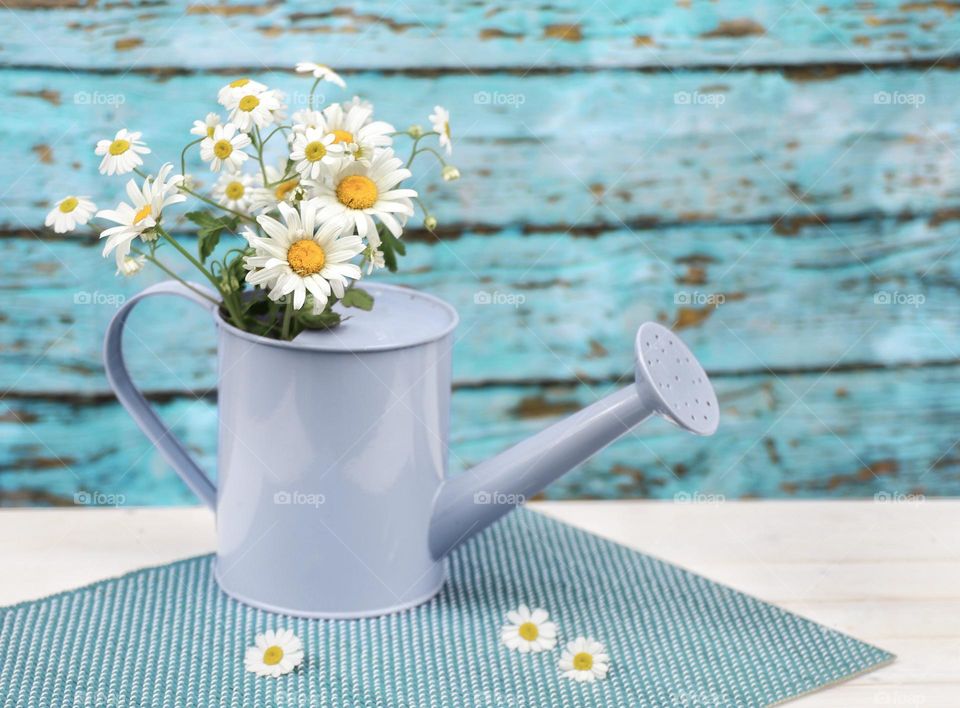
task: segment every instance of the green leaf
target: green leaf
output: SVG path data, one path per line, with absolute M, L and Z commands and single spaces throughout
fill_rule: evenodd
M 306 307 L 294 313 L 294 318 L 304 329 L 329 329 L 338 326 L 342 318 L 338 313 L 326 310 L 316 315 L 312 314 Z
M 374 298 L 367 291 L 354 287 L 349 289 L 345 292 L 344 296 L 340 301 L 346 307 L 353 307 L 370 312 L 374 304 Z
M 237 230 L 238 220 L 236 216 L 217 216 L 205 211 L 193 211 L 187 213 L 186 217 L 198 226 L 198 250 L 200 261 L 204 263 L 217 247 L 221 234 L 224 230 L 233 231 Z
M 390 272 L 397 272 L 397 255 L 404 256 L 406 253 L 405 245 L 384 227 L 378 229 L 381 239 L 380 249 L 384 256 L 385 265 Z

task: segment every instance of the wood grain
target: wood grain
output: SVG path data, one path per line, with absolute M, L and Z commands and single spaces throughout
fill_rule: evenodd
M 454 367 L 458 386 L 546 381 L 609 380 L 628 375 L 633 363 L 633 335 L 641 322 L 655 319 L 677 327 L 711 373 L 760 373 L 953 363 L 960 359 L 960 333 L 953 324 L 960 257 L 960 222 L 917 220 L 805 227 L 789 237 L 760 226 L 706 226 L 638 231 L 607 231 L 595 237 L 572 238 L 562 233 L 524 234 L 515 229 L 410 244 L 402 274 L 388 279 L 438 295 L 457 307 L 461 315 Z M 76 240 L 46 241 L 0 238 L 0 281 L 8 295 L 0 305 L 0 386 L 22 395 L 102 395 L 108 391 L 101 367 L 102 336 L 117 304 L 162 276 L 150 270 L 131 280 L 113 277 L 112 261 L 103 261 L 96 243 Z M 126 345 L 136 378 L 148 391 L 213 388 L 215 333 L 206 315 L 187 303 L 152 301 L 140 305 L 129 321 Z M 171 255 L 168 261 L 186 275 L 192 271 Z
M 960 453 L 955 422 L 960 411 L 955 391 L 960 382 L 960 367 L 904 370 L 792 375 L 772 379 L 761 376 L 716 378 L 724 426 L 710 439 L 695 439 L 662 421 L 650 421 L 547 489 L 548 499 L 670 497 L 682 503 L 711 504 L 742 497 L 835 497 L 874 496 L 891 504 L 929 494 L 960 494 Z M 194 499 L 116 402 L 77 406 L 50 400 L 8 400 L 0 404 L 0 499 L 5 503 L 72 503 L 77 492 L 122 496 L 124 504 L 190 504 Z M 613 390 L 611 386 L 492 387 L 456 391 L 453 398 L 450 467 L 455 474 L 493 455 L 557 419 Z M 217 412 L 213 400 L 179 396 L 159 402 L 161 412 L 207 470 L 214 467 Z
M 243 2 L 91 3 L 80 0 L 45 0 L 41 3 L 7 0 L 5 7 L 19 8 L 7 19 L 20 27 L 3 42 L 0 62 L 56 68 L 116 70 L 155 68 L 187 70 L 245 66 L 287 66 L 308 58 L 347 68 L 451 69 L 469 73 L 488 68 L 614 66 L 645 67 L 661 70 L 703 64 L 736 66 L 827 63 L 857 67 L 864 63 L 938 59 L 951 49 L 960 28 L 952 3 L 887 0 L 859 3 L 830 0 L 817 4 L 721 0 L 707 4 L 685 2 L 612 0 L 588 8 L 575 0 L 554 0 L 550 3 L 510 2 L 438 4 L 417 0 L 390 5 L 364 0 L 345 6 L 322 6 L 303 0 L 247 0 Z M 30 12 L 30 8 L 48 8 L 46 12 Z
M 960 206 L 956 153 L 960 153 L 955 72 L 937 68 L 922 73 L 885 70 L 818 81 L 799 81 L 781 73 L 705 71 L 650 75 L 615 72 L 552 76 L 451 76 L 411 77 L 357 76 L 349 87 L 382 106 L 382 116 L 401 127 L 425 121 L 434 104 L 442 100 L 452 111 L 456 145 L 453 161 L 462 168 L 463 180 L 454 188 L 443 182 L 429 159 L 418 164 L 413 185 L 427 197 L 443 226 L 466 224 L 494 228 L 509 225 L 589 233 L 600 228 L 698 223 L 761 223 L 787 233 L 806 222 L 860 220 L 877 215 L 956 213 Z M 5 155 L 0 230 L 38 231 L 52 202 L 69 193 L 89 194 L 104 209 L 120 198 L 125 178 L 100 178 L 92 146 L 121 127 L 142 130 L 153 151 L 148 166 L 178 159 L 192 121 L 218 108 L 214 95 L 229 77 L 210 75 L 159 77 L 0 70 L 0 86 L 10 119 L 0 137 L 0 154 Z M 291 106 L 305 106 L 310 80 L 270 73 L 257 77 L 290 92 Z M 209 171 L 195 159 L 188 169 L 209 182 Z M 329 91 L 330 99 L 350 95 Z

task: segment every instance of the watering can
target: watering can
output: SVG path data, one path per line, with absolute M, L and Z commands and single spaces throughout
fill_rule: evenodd
M 582 461 L 654 414 L 700 436 L 714 433 L 719 421 L 717 399 L 704 371 L 686 346 L 670 330 L 651 321 L 640 326 L 635 341 L 635 382 L 459 475 L 447 477 L 452 348 L 458 315 L 452 306 L 428 294 L 390 285 L 365 285 L 377 302 L 371 312 L 357 311 L 336 329 L 303 332 L 290 342 L 265 338 L 235 328 L 219 315 L 215 293 L 199 285 L 168 281 L 149 287 L 123 304 L 109 325 L 104 346 L 106 374 L 119 400 L 179 476 L 216 515 L 217 539 L 215 575 L 221 590 L 239 601 L 272 612 L 314 618 L 361 618 L 399 611 L 427 601 L 444 586 L 444 556 Z M 122 354 L 122 332 L 131 310 L 144 298 L 174 294 L 208 309 L 218 330 L 218 471 L 215 483 L 177 441 L 132 382 Z

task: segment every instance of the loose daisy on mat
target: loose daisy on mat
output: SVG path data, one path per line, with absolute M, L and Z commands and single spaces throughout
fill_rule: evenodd
M 217 181 L 213 188 L 213 195 L 218 203 L 229 208 L 246 214 L 250 209 L 255 189 L 253 177 L 239 172 L 224 172 Z
M 255 255 L 246 257 L 244 263 L 248 271 L 246 280 L 252 284 L 269 290 L 268 297 L 276 301 L 293 292 L 295 309 L 303 308 L 308 291 L 313 296 L 316 308 L 323 309 L 332 291 L 338 298 L 342 297 L 349 279 L 360 280 L 361 272 L 359 266 L 349 261 L 363 251 L 364 246 L 360 237 L 332 220 L 321 224 L 317 217 L 317 205 L 315 199 L 300 202 L 299 210 L 285 203 L 278 204 L 283 223 L 266 215 L 258 216 L 257 221 L 268 236 L 263 238 L 248 232 L 243 235 L 255 251 Z
M 96 205 L 86 196 L 68 196 L 58 202 L 52 210 L 46 215 L 45 225 L 53 228 L 56 233 L 66 233 L 74 230 L 77 226 L 87 223 L 96 210 Z
M 549 616 L 546 610 L 538 608 L 531 611 L 526 605 L 520 605 L 518 609 L 507 613 L 507 623 L 501 628 L 501 639 L 506 646 L 524 653 L 531 652 L 537 652 L 554 649 L 557 642 L 557 632 L 556 623 L 547 620 Z
M 187 200 L 185 195 L 175 193 L 182 180 L 180 175 L 167 179 L 173 167 L 169 162 L 162 166 L 155 178 L 147 177 L 140 188 L 132 178 L 127 184 L 126 191 L 132 204 L 121 202 L 115 210 L 100 210 L 96 216 L 113 222 L 118 225 L 107 228 L 100 235 L 101 239 L 107 239 L 103 252 L 104 258 L 114 250 L 118 269 L 121 269 L 125 258 L 129 255 L 132 241 L 138 237 L 144 240 L 154 240 L 157 236 L 153 230 L 159 222 L 164 208 Z
M 428 116 L 434 131 L 439 132 L 439 143 L 441 147 L 445 147 L 448 155 L 452 153 L 452 148 L 450 124 L 450 112 L 441 106 L 437 105 L 434 109 L 434 113 Z
M 321 208 L 318 218 L 323 221 L 334 219 L 342 222 L 349 227 L 355 226 L 360 236 L 368 239 L 373 246 L 381 245 L 374 217 L 386 226 L 394 236 L 400 237 L 405 218 L 413 215 L 412 199 L 418 195 L 413 189 L 397 188 L 398 183 L 411 176 L 410 171 L 403 167 L 402 161 L 394 156 L 392 149 L 387 148 L 378 152 L 369 163 L 355 162 L 340 166 L 328 179 L 304 183 L 309 187 L 311 196 L 315 196 Z
M 211 112 L 207 114 L 204 120 L 195 120 L 190 131 L 191 134 L 204 138 L 213 136 L 215 127 L 221 124 L 221 118 L 219 114 Z
M 255 645 L 247 648 L 244 659 L 245 669 L 259 676 L 277 677 L 289 673 L 303 662 L 304 654 L 301 641 L 290 629 L 273 631 L 269 630 L 256 636 Z
M 264 128 L 283 119 L 283 111 L 282 94 L 274 90 L 268 90 L 257 92 L 250 92 L 240 97 L 230 114 L 229 120 L 236 124 L 241 131 L 248 132 L 255 128 Z
M 242 149 L 251 144 L 250 136 L 238 131 L 237 126 L 232 123 L 215 126 L 212 136 L 203 139 L 200 146 L 202 160 L 210 163 L 211 170 L 219 172 L 224 166 L 229 170 L 239 170 L 249 157 Z
M 267 90 L 267 86 L 259 82 L 246 78 L 240 78 L 231 82 L 219 90 L 218 95 L 218 102 L 229 110 L 233 110 L 242 97 L 251 93 L 259 93 Z
M 604 679 L 609 669 L 609 657 L 605 652 L 605 648 L 601 643 L 589 638 L 579 637 L 566 645 L 558 663 L 559 669 L 564 677 L 581 682 L 591 682 L 597 679 Z
M 343 160 L 343 146 L 335 142 L 335 136 L 331 133 L 324 133 L 321 129 L 309 128 L 302 133 L 295 135 L 291 148 L 290 158 L 295 164 L 295 169 L 306 179 L 318 179 L 323 175 L 328 174 Z
M 117 275 L 122 275 L 126 277 L 131 277 L 141 271 L 145 263 L 145 257 L 141 255 L 141 256 L 125 256 L 122 261 L 117 264 Z
M 151 152 L 144 142 L 140 140 L 141 132 L 131 132 L 121 128 L 116 134 L 113 140 L 99 140 L 95 150 L 96 155 L 104 156 L 98 169 L 100 173 L 109 175 L 129 173 L 144 163 L 140 154 L 147 154 Z
M 314 77 L 334 84 L 342 88 L 346 86 L 344 80 L 333 70 L 328 66 L 321 64 L 310 62 L 299 62 L 296 66 L 296 71 L 300 73 L 311 73 Z

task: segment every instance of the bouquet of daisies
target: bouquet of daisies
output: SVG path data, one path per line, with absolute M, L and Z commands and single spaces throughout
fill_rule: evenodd
M 57 202 L 45 221 L 59 233 L 71 231 L 95 216 L 113 225 L 103 230 L 104 256 L 114 255 L 118 274 L 133 276 L 148 263 L 181 280 L 164 260 L 165 247 L 188 261 L 219 293 L 222 315 L 234 326 L 259 335 L 290 340 L 303 330 L 335 327 L 342 319 L 332 305 L 371 309 L 373 298 L 355 284 L 364 276 L 385 267 L 394 272 L 406 249 L 400 239 L 416 203 L 429 231 L 438 225 L 414 189 L 402 186 L 416 157 L 429 152 L 439 163 L 444 181 L 458 180 L 459 171 L 445 159 L 452 152 L 448 112 L 438 105 L 430 116 L 432 131 L 414 124 L 404 132 L 373 118 L 373 105 L 358 98 L 320 108 L 315 104 L 316 89 L 324 80 L 345 89 L 344 80 L 327 66 L 302 62 L 295 69 L 314 78 L 307 108 L 295 112 L 287 122 L 283 93 L 244 77 L 219 89 L 218 100 L 228 114 L 210 113 L 189 131 L 196 137 L 181 151 L 178 174 L 169 161 L 152 174 L 143 170 L 144 156 L 151 152 L 139 133 L 121 129 L 112 140 L 99 140 L 100 174 L 119 175 L 134 172 L 144 180 L 126 183 L 127 199 L 115 208 L 98 211 L 88 197 L 69 196 Z M 173 235 L 167 207 L 194 199 L 199 207 L 183 215 L 197 227 L 196 253 Z M 186 170 L 187 158 L 193 153 L 220 177 L 206 194 Z M 223 234 L 240 233 L 247 242 L 225 251 L 217 248 Z M 407 137 L 411 147 L 406 161 L 394 154 L 394 138 Z M 437 139 L 437 148 L 422 142 Z

